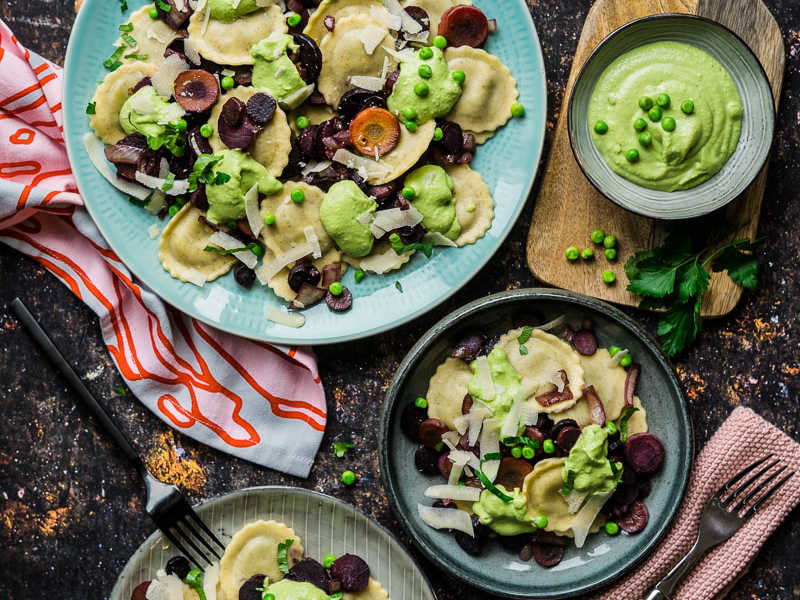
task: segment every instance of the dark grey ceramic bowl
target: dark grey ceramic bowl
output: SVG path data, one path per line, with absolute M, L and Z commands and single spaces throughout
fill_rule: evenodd
M 759 61 L 750 49 L 735 33 L 718 23 L 695 15 L 663 14 L 636 20 L 616 30 L 600 43 L 584 64 L 574 86 L 568 109 L 568 127 L 571 146 L 577 162 L 590 182 L 605 196 L 627 210 L 650 217 L 664 219 L 682 219 L 700 216 L 725 206 L 743 192 L 760 172 L 768 157 L 774 134 L 775 118 L 774 100 L 768 79 Z M 590 99 L 600 76 L 609 65 L 620 56 L 639 46 L 659 41 L 677 41 L 694 46 L 708 53 L 727 69 L 734 81 L 744 106 L 741 134 L 737 148 L 721 170 L 704 183 L 687 190 L 668 192 L 653 190 L 636 184 L 615 173 L 607 164 L 592 140 L 588 116 Z
M 693 455 L 692 431 L 683 396 L 671 366 L 654 341 L 644 330 L 620 311 L 601 301 L 568 292 L 549 289 L 524 289 L 492 295 L 469 304 L 450 314 L 425 333 L 404 359 L 390 385 L 384 403 L 380 443 L 380 468 L 390 504 L 404 528 L 429 560 L 446 572 L 475 587 L 511 598 L 563 598 L 598 588 L 616 579 L 642 561 L 666 532 L 683 496 Z M 418 516 L 417 503 L 431 504 L 422 494 L 428 486 L 441 481 L 439 477 L 424 476 L 415 469 L 413 457 L 416 446 L 400 429 L 400 414 L 405 406 L 426 393 L 429 379 L 465 331 L 478 329 L 495 338 L 509 330 L 516 315 L 533 310 L 549 320 L 564 314 L 573 326 L 578 326 L 586 317 L 594 321 L 601 346 L 614 344 L 630 349 L 635 361 L 643 365 L 637 393 L 646 409 L 650 431 L 659 436 L 667 450 L 664 468 L 653 480 L 653 491 L 646 501 L 651 518 L 645 530 L 637 535 L 611 537 L 603 533 L 591 536 L 583 549 L 569 548 L 563 561 L 552 569 L 544 569 L 533 561 L 521 562 L 517 556 L 496 543 L 487 544 L 482 556 L 472 558 L 460 548 L 451 534 L 429 528 Z

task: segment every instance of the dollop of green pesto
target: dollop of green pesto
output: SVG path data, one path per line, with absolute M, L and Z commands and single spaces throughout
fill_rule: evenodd
M 244 195 L 256 184 L 260 194 L 269 195 L 275 194 L 281 191 L 283 186 L 276 178 L 269 174 L 265 167 L 241 151 L 225 149 L 217 153 L 223 157 L 214 167 L 213 172 L 228 175 L 229 179 L 219 183 L 207 183 L 206 192 L 209 207 L 206 218 L 215 223 L 223 223 L 240 219 L 246 217 Z
M 500 535 L 507 536 L 513 536 L 533 532 L 536 528 L 532 523 L 533 517 L 528 514 L 527 499 L 518 488 L 512 491 L 506 490 L 503 485 L 497 484 L 497 488 L 512 498 L 511 502 L 505 502 L 489 490 L 483 490 L 478 501 L 473 504 L 472 509 L 482 523 Z
M 267 38 L 263 39 L 251 48 L 250 53 L 255 60 L 253 68 L 252 82 L 253 86 L 268 93 L 281 104 L 285 104 L 288 98 L 309 85 L 301 77 L 296 67 L 287 54 L 287 49 L 293 51 L 298 48 L 291 35 L 276 32 Z
M 374 237 L 369 227 L 359 222 L 358 215 L 377 210 L 377 203 L 369 197 L 350 179 L 335 183 L 326 194 L 320 208 L 320 219 L 326 231 L 345 254 L 357 258 L 365 256 L 371 252 L 374 242 Z
M 520 376 L 511 364 L 505 351 L 496 346 L 487 357 L 491 378 L 494 385 L 494 397 L 488 398 L 486 391 L 482 388 L 478 362 L 474 360 L 470 365 L 473 375 L 468 384 L 468 391 L 473 398 L 480 401 L 492 410 L 494 417 L 504 418 L 509 412 L 514 402 L 514 397 L 518 390 L 521 380 Z
M 270 584 L 267 592 L 273 594 L 276 600 L 329 600 L 330 596 L 311 583 L 294 581 L 285 578 L 277 582 Z
M 442 167 L 434 165 L 426 165 L 415 170 L 408 174 L 404 182 L 404 188 L 413 189 L 414 193 L 411 203 L 423 216 L 423 226 L 430 231 L 437 231 L 452 240 L 457 238 L 461 232 L 461 225 L 456 216 L 453 180 Z
M 230 23 L 241 17 L 260 9 L 261 8 L 258 4 L 256 0 L 240 0 L 234 9 L 234 0 L 208 0 L 206 9 L 211 11 L 211 17 L 219 21 L 226 23 Z
M 611 468 L 607 455 L 607 444 L 608 433 L 606 429 L 595 424 L 584 427 L 579 438 L 569 453 L 562 470 L 562 477 L 565 482 L 572 481 L 572 489 L 579 493 L 589 495 L 612 492 L 617 486 L 617 478 Z
M 170 118 L 170 104 L 169 99 L 159 95 L 152 86 L 144 86 L 138 90 L 125 101 L 120 110 L 119 120 L 122 128 L 128 135 L 138 131 L 148 137 L 158 137 L 166 132 L 166 123 Z M 134 110 L 132 106 L 150 106 L 150 110 L 141 113 Z

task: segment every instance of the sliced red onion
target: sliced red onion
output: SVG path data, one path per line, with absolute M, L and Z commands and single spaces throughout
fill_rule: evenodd
M 342 264 L 340 263 L 325 265 L 323 268 L 322 280 L 321 287 L 326 289 L 333 283 L 341 280 L 342 274 Z
M 604 406 L 594 387 L 595 386 L 589 386 L 583 390 L 583 395 L 586 400 L 593 423 L 602 426 L 606 423 L 606 418 Z
M 147 152 L 146 150 L 132 146 L 119 143 L 111 146 L 106 146 L 104 151 L 107 161 L 117 164 L 136 165 L 141 155 Z
M 627 407 L 634 407 L 633 399 L 635 394 L 636 387 L 641 371 L 641 367 L 638 363 L 634 363 L 629 367 L 626 378 L 624 390 L 625 403 Z
M 289 306 L 289 310 L 300 310 L 308 308 L 321 301 L 327 295 L 327 290 L 313 286 L 307 283 L 303 283 L 296 297 Z
M 597 339 L 593 331 L 589 329 L 582 329 L 574 333 L 572 339 L 572 343 L 577 351 L 584 356 L 591 356 L 595 354 L 598 346 Z

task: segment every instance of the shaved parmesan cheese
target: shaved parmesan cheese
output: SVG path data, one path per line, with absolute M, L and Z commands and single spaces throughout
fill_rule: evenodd
M 451 451 L 448 455 L 448 459 L 455 464 L 459 464 L 468 465 L 476 470 L 480 468 L 480 460 L 473 452 L 460 450 L 456 449 Z
M 83 139 L 87 153 L 93 165 L 109 183 L 124 193 L 141 200 L 147 199 L 151 192 L 149 189 L 126 180 L 117 177 L 111 170 L 105 158 L 103 142 L 92 133 L 86 133 Z
M 160 234 L 160 229 L 158 225 L 156 224 L 152 224 L 148 229 L 148 234 L 151 240 L 152 239 L 156 239 Z
M 192 135 L 187 137 L 189 138 L 188 139 L 191 147 L 197 156 L 199 156 L 203 153 L 198 144 L 196 140 L 196 136 Z
M 512 406 L 504 420 L 500 435 L 501 439 L 509 437 L 514 437 L 518 434 L 521 415 L 523 404 L 530 394 L 527 389 L 520 388 L 515 394 Z
M 436 231 L 430 231 L 424 236 L 423 241 L 425 242 L 432 243 L 437 246 L 457 247 L 457 244 L 452 240 L 448 238 L 441 233 Z
M 484 422 L 480 437 L 480 445 L 481 459 L 484 459 L 486 455 L 500 453 L 499 438 L 499 428 L 500 424 L 497 419 L 489 419 Z M 500 462 L 499 460 L 490 460 L 482 463 L 482 471 L 491 482 L 496 478 Z
M 244 202 L 247 220 L 253 236 L 257 238 L 265 224 L 260 214 L 260 207 L 258 189 L 257 184 L 254 184 L 244 196 Z
M 161 63 L 157 71 L 151 77 L 151 82 L 157 93 L 167 98 L 173 96 L 175 80 L 179 74 L 189 69 L 188 64 L 181 58 L 179 54 L 175 53 L 168 56 Z
M 220 570 L 219 563 L 215 562 L 209 567 L 205 569 L 203 577 L 203 589 L 207 600 L 217 600 L 217 585 L 219 581 L 219 572 Z
M 270 279 L 286 267 L 300 259 L 310 255 L 316 250 L 312 244 L 306 243 L 297 246 L 267 262 L 265 262 L 256 270 L 256 274 L 259 280 L 262 285 L 267 285 Z
M 456 447 L 460 440 L 460 436 L 457 432 L 453 431 L 449 431 L 442 435 L 442 442 L 451 450 L 456 450 Z
M 586 499 L 586 494 L 582 493 L 572 490 L 564 499 L 568 506 L 568 510 L 569 514 L 574 514 L 578 512 Z
M 591 527 L 600 511 L 611 494 L 610 492 L 602 494 L 596 494 L 590 497 L 586 503 L 576 516 L 571 527 L 574 535 L 575 547 L 582 548 L 589 533 Z
M 565 387 L 564 379 L 560 370 L 554 370 L 549 372 L 547 382 L 553 384 L 559 393 L 563 392 Z
M 225 250 L 231 250 L 242 247 L 242 242 L 236 238 L 228 234 L 221 231 L 217 231 L 209 237 L 208 242 Z M 249 269 L 254 269 L 257 263 L 257 258 L 255 254 L 249 250 L 242 250 L 231 254 L 236 258 L 246 265 Z
M 451 468 L 448 478 L 448 486 L 460 487 L 457 485 L 464 471 L 464 465 L 454 463 Z M 459 500 L 462 498 L 454 498 Z
M 410 16 L 400 4 L 399 0 L 384 0 L 384 4 L 389 12 L 390 13 L 401 18 L 402 30 L 411 34 L 415 34 L 422 31 L 422 25 Z
M 302 314 L 295 312 L 291 313 L 285 312 L 273 307 L 268 306 L 265 310 L 265 315 L 268 320 L 288 327 L 299 328 L 303 326 L 305 322 L 305 318 Z
M 386 36 L 387 34 L 385 29 L 377 25 L 369 24 L 361 30 L 359 36 L 364 48 L 366 54 L 372 56 L 377 48 Z
M 153 193 L 148 203 L 144 208 L 151 214 L 158 215 L 166 205 L 166 194 L 160 189 L 156 189 Z M 169 164 L 165 157 L 160 160 L 159 177 L 164 178 L 169 174 Z
M 307 243 L 311 245 L 314 249 L 312 253 L 312 258 L 317 259 L 322 258 L 322 253 L 320 245 L 319 239 L 312 225 L 304 226 L 304 233 Z
M 186 37 L 188 38 L 184 38 L 184 53 L 191 63 L 195 65 L 200 65 L 202 60 L 198 50 L 197 49 L 196 42 L 190 38 Z
M 207 31 L 211 13 L 211 8 L 207 6 L 200 34 L 204 37 Z
M 147 114 L 157 111 L 153 101 L 153 97 L 148 93 L 143 93 L 141 94 L 134 94 L 130 99 L 129 106 L 135 112 L 141 114 Z M 139 89 L 144 89 L 153 86 L 144 86 Z
M 467 486 L 447 485 L 434 485 L 429 487 L 425 491 L 425 496 L 431 498 L 470 501 L 477 501 L 480 496 L 481 490 L 477 488 Z
M 414 227 L 423 221 L 423 216 L 415 207 L 411 206 L 406 211 L 399 208 L 395 208 L 377 211 L 372 226 L 372 233 L 378 238 L 383 236 L 386 232 L 403 227 Z
M 344 149 L 338 149 L 333 157 L 333 161 L 342 164 L 351 169 L 357 170 L 364 180 L 370 177 L 385 177 L 390 173 L 391 169 L 386 165 L 353 153 Z
M 459 434 L 464 435 L 467 431 L 469 427 L 469 415 L 459 415 L 453 419 L 453 423 L 456 430 Z
M 380 78 L 385 81 L 390 73 L 391 63 L 388 56 L 385 56 L 384 58 L 382 70 Z
M 398 255 L 391 247 L 382 254 L 374 254 L 362 259 L 360 263 L 360 267 L 363 271 L 379 274 L 385 273 L 399 267 L 406 262 L 405 255 Z
M 183 600 L 183 582 L 176 575 L 167 575 L 165 571 L 159 570 L 155 579 L 152 580 L 146 591 L 146 600 Z
M 175 8 L 180 12 L 184 11 L 186 8 L 186 0 L 174 0 Z
M 624 349 L 619 351 L 613 356 L 612 356 L 608 362 L 608 367 L 614 367 L 618 366 L 622 358 L 626 355 L 630 354 L 629 349 Z M 561 391 L 563 390 L 558 390 Z
M 165 178 L 155 177 L 146 174 L 136 170 L 135 177 L 138 182 L 149 188 L 159 190 L 166 185 L 167 181 Z M 181 180 L 174 180 L 171 187 L 165 192 L 169 195 L 175 196 L 185 194 L 188 190 L 189 184 L 188 180 L 185 179 Z
M 464 532 L 468 535 L 474 537 L 474 530 L 470 514 L 465 511 L 459 509 L 441 508 L 436 508 L 418 504 L 418 512 L 421 519 L 432 528 L 437 529 L 450 529 Z
M 414 52 L 411 48 L 398 51 L 383 44 L 382 48 L 386 53 L 393 57 L 400 62 L 404 62 L 407 61 L 414 56 Z
M 534 399 L 530 399 L 523 405 L 521 421 L 526 425 L 536 425 L 538 421 L 538 416 L 540 412 L 540 405 Z
M 316 85 L 312 84 L 302 88 L 286 97 L 281 101 L 281 105 L 286 108 L 292 110 L 300 106 L 314 91 Z
M 430 35 L 430 31 L 421 31 L 418 33 L 413 34 L 407 33 L 405 36 L 405 41 L 408 42 L 427 43 Z
M 387 8 L 376 6 L 370 6 L 370 17 L 375 21 L 394 31 L 399 31 L 402 26 L 402 20 L 399 15 L 394 15 L 388 12 Z
M 320 172 L 326 169 L 332 165 L 332 161 L 326 160 L 321 161 L 314 161 L 310 162 L 303 168 L 301 172 L 304 176 L 309 174 L 314 173 Z
M 223 77 L 228 76 L 232 77 L 235 75 L 235 71 L 231 69 L 223 69 L 220 73 Z
M 491 414 L 488 408 L 482 406 L 475 402 L 468 413 L 469 427 L 468 443 L 471 448 L 477 443 L 484 420 Z
M 357 215 L 356 219 L 360 224 L 368 228 L 373 221 L 375 217 L 374 210 L 369 210 Z
M 385 78 L 355 75 L 357 76 L 351 76 L 347 78 L 348 83 L 356 87 L 372 91 L 381 91 L 385 84 Z
M 183 274 L 187 282 L 199 287 L 203 287 L 207 280 L 205 275 L 199 271 L 193 268 L 185 270 Z
M 481 356 L 476 359 L 476 364 L 478 372 L 478 382 L 481 392 L 481 398 L 486 401 L 490 401 L 494 399 L 496 394 L 494 383 L 491 376 L 491 371 L 487 356 Z
M 551 321 L 540 326 L 534 327 L 534 329 L 538 329 L 544 331 L 548 331 L 554 329 L 558 327 L 564 323 L 566 319 L 565 315 L 562 315 Z

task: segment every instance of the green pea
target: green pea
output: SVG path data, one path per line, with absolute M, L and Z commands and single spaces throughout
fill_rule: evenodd
M 565 249 L 565 255 L 568 261 L 574 261 L 578 259 L 580 255 L 580 253 L 577 247 L 572 246 Z
M 181 118 L 177 120 L 172 124 L 177 131 L 182 132 L 186 131 L 188 125 L 185 119 Z
M 616 237 L 612 235 L 608 235 L 604 238 L 603 243 L 604 247 L 608 249 L 613 248 L 615 248 L 617 243 Z
M 533 448 L 529 447 L 525 446 L 527 447 L 522 448 L 521 453 L 522 453 L 522 457 L 528 460 L 533 459 L 535 455 L 535 451 Z
M 685 100 L 681 105 L 681 111 L 688 115 L 693 113 L 695 108 L 694 105 L 693 101 L 689 100 Z
M 533 523 L 537 528 L 542 529 L 546 528 L 548 526 L 549 522 L 548 518 L 545 515 L 541 514 L 533 518 Z
M 655 106 L 648 110 L 648 115 L 651 121 L 656 122 L 660 120 L 662 116 L 662 112 L 661 108 Z
M 273 594 L 269 592 L 263 592 L 261 600 L 276 600 L 276 596 Z
M 613 536 L 618 534 L 620 529 L 618 524 L 612 521 L 605 522 L 605 530 L 607 534 Z
M 674 118 L 667 116 L 662 121 L 662 128 L 666 131 L 670 132 L 675 130 L 676 126 L 676 122 Z
M 214 130 L 212 126 L 210 124 L 206 123 L 206 124 L 202 125 L 200 129 L 200 132 L 202 136 L 206 138 L 210 138 L 213 134 Z
M 336 559 L 336 556 L 332 554 L 329 554 L 324 557 L 323 562 L 323 566 L 326 568 L 331 568 Z
M 460 70 L 456 70 L 451 72 L 451 78 L 458 83 L 463 84 L 466 78 L 466 75 L 464 71 Z
M 420 97 L 425 97 L 429 95 L 430 89 L 429 85 L 425 82 L 418 82 L 414 87 L 414 93 Z
M 669 107 L 671 102 L 669 95 L 665 93 L 657 94 L 655 101 L 657 105 L 665 109 Z
M 305 199 L 305 195 L 303 189 L 297 188 L 291 192 L 291 197 L 292 201 L 296 204 L 302 204 Z
M 555 445 L 552 439 L 547 439 L 543 441 L 543 451 L 547 454 L 551 454 L 555 452 Z
M 517 458 L 521 458 L 522 454 L 522 448 L 518 446 L 516 446 L 511 449 L 511 453 L 512 457 Z
M 643 96 L 638 99 L 638 104 L 641 109 L 645 111 L 649 111 L 653 106 L 653 100 L 647 96 Z
M 434 132 L 434 136 L 433 137 L 434 141 L 441 141 L 443 138 L 443 131 L 440 127 L 436 127 Z
M 337 281 L 330 284 L 329 288 L 329 292 L 334 296 L 340 296 L 343 292 L 343 285 Z
M 232 76 L 224 76 L 221 81 L 221 87 L 225 90 L 230 90 L 235 86 L 235 82 Z
M 431 48 L 429 47 L 424 47 L 419 50 L 419 57 L 424 60 L 428 60 L 433 57 L 433 52 Z
M 602 278 L 603 282 L 610 285 L 610 284 L 614 283 L 616 279 L 616 275 L 613 271 L 609 270 L 605 270 L 602 274 Z
M 426 398 L 422 397 L 417 397 L 414 403 L 416 407 L 422 409 L 426 409 L 428 405 Z
M 617 426 L 614 422 L 610 421 L 605 424 L 605 428 L 608 434 L 610 435 L 614 435 L 617 431 L 618 430 Z
M 598 135 L 603 135 L 608 132 L 609 127 L 605 121 L 601 120 L 597 120 L 594 125 L 594 130 Z
M 511 107 L 511 112 L 512 116 L 516 118 L 520 118 L 524 117 L 525 113 L 525 107 L 521 103 L 515 102 Z
M 448 44 L 447 40 L 444 36 L 440 35 L 438 35 L 434 38 L 433 43 L 433 45 L 437 48 L 442 49 L 446 48 Z
M 623 367 L 629 367 L 632 363 L 632 358 L 630 354 L 627 354 L 621 358 L 619 362 L 619 365 Z
M 417 131 L 418 127 L 418 125 L 416 121 L 412 120 L 405 120 L 405 125 L 408 131 L 413 132 Z
M 180 208 L 177 204 L 174 204 L 169 207 L 168 211 L 169 217 L 173 217 L 178 213 Z
M 287 24 L 291 27 L 295 27 L 299 25 L 301 23 L 302 19 L 301 15 L 294 13 L 287 18 Z
M 644 131 L 647 127 L 647 122 L 642 118 L 638 118 L 634 121 L 633 125 L 634 129 L 639 132 Z
M 151 19 L 155 20 L 159 18 L 159 13 L 156 7 L 155 6 L 151 6 L 148 11 L 148 13 Z
M 616 260 L 617 256 L 617 250 L 613 248 L 609 248 L 604 250 L 604 254 L 607 260 L 612 261 Z
M 593 231 L 590 235 L 590 239 L 593 243 L 597 244 L 601 244 L 605 236 L 605 231 L 598 229 Z
M 347 470 L 342 473 L 341 478 L 344 484 L 349 486 L 354 484 L 356 480 L 356 474 L 351 470 Z
M 618 346 L 614 345 L 613 345 L 608 348 L 609 353 L 612 357 L 618 353 L 623 349 Z
M 644 147 L 649 147 L 652 143 L 652 136 L 650 132 L 644 131 L 639 134 L 638 139 L 640 144 Z
M 266 225 L 270 226 L 275 225 L 276 221 L 276 218 L 274 214 L 269 212 L 264 215 L 264 221 Z
M 626 152 L 625 156 L 629 163 L 634 163 L 638 162 L 639 158 L 639 153 L 637 149 L 631 148 Z
M 359 269 L 355 271 L 354 276 L 356 283 L 360 283 L 364 278 L 366 274 L 363 270 Z
M 586 248 L 581 251 L 581 258 L 585 260 L 589 260 L 593 258 L 594 258 L 594 250 L 591 248 Z
M 403 117 L 407 120 L 415 120 L 418 115 L 417 110 L 413 107 L 405 107 L 402 111 Z
M 304 116 L 299 116 L 296 120 L 296 125 L 298 129 L 302 130 L 306 128 L 310 125 L 310 121 L 308 117 Z
M 425 79 L 430 79 L 432 76 L 432 69 L 430 65 L 426 64 L 419 65 L 418 72 L 419 76 Z
M 416 192 L 414 188 L 410 186 L 407 186 L 402 189 L 402 194 L 404 198 L 410 200 L 416 197 Z
M 254 242 L 248 245 L 249 250 L 256 256 L 260 257 L 264 255 L 264 248 L 258 243 Z

